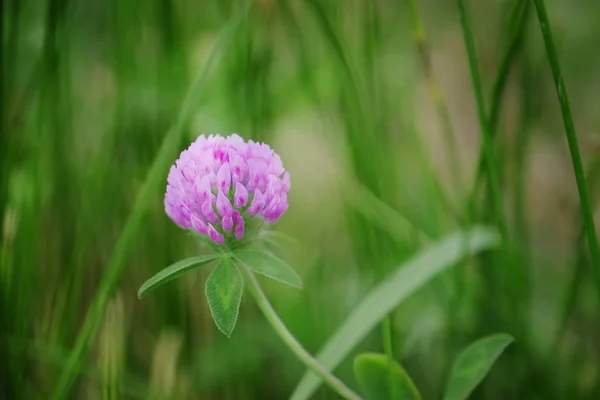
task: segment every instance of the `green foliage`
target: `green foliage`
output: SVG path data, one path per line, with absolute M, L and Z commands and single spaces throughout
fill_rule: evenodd
M 421 396 L 407 372 L 395 361 L 389 359 L 385 354 L 366 353 L 358 355 L 354 360 L 354 374 L 365 396 L 366 400 L 420 400 Z
M 483 337 L 490 332 L 510 332 L 520 344 L 494 363 L 493 375 L 481 382 L 480 398 L 595 399 L 600 392 L 597 345 L 599 304 L 592 272 L 599 272 L 593 220 L 600 185 L 593 168 L 598 165 L 598 94 L 600 3 L 588 1 L 572 8 L 557 0 L 461 1 L 462 13 L 457 12 L 458 2 L 289 0 L 195 2 L 158 0 L 145 1 L 5 0 L 0 3 L 0 359 L 0 399 L 208 398 L 288 398 L 305 368 L 277 339 L 264 317 L 249 304 L 229 341 L 216 330 L 201 283 L 160 286 L 160 296 L 135 297 L 140 284 L 173 261 L 197 256 L 208 247 L 224 256 L 222 246 L 199 247 L 192 235 L 178 228 L 165 216 L 163 198 L 169 164 L 199 133 L 235 133 L 273 145 L 291 175 L 290 209 L 259 243 L 292 266 L 303 281 L 302 292 L 276 282 L 263 288 L 290 333 L 310 354 L 334 345 L 329 341 L 366 294 L 393 275 L 393 269 L 455 230 L 504 218 L 508 242 L 459 261 L 417 285 L 397 306 L 357 321 L 356 344 L 340 342 L 334 375 L 353 386 L 352 354 L 370 350 L 400 355 L 425 399 L 441 397 L 457 350 L 469 338 Z M 205 266 L 179 279 L 205 279 L 211 271 Z M 486 158 L 492 152 L 496 174 L 488 175 Z M 325 384 L 313 397 L 334 397 Z M 297 285 L 296 272 L 276 270 Z M 291 236 L 297 243 L 272 239 Z
M 513 337 L 509 335 L 500 333 L 492 335 L 478 340 L 470 345 L 460 353 L 455 362 L 452 369 L 444 396 L 444 400 L 463 400 L 467 398 L 473 390 L 485 377 L 489 372 L 494 363 L 508 345 L 513 341 Z
M 244 285 L 242 276 L 229 257 L 224 257 L 211 273 L 206 282 L 205 290 L 208 303 L 212 317 L 219 330 L 228 337 L 230 337 L 237 321 Z
M 177 262 L 162 270 L 158 273 L 150 278 L 142 284 L 138 291 L 138 298 L 142 298 L 145 294 L 191 270 L 216 260 L 220 256 L 216 255 L 205 255 L 207 256 L 191 257 Z
M 445 269 L 450 267 L 468 255 L 492 248 L 498 244 L 498 239 L 495 232 L 481 227 L 477 227 L 465 232 L 459 232 L 452 234 L 419 253 L 411 259 L 400 265 L 365 297 L 354 309 L 351 314 L 328 340 L 316 357 L 324 366 L 330 370 L 334 369 L 350 352 L 383 318 L 403 301 Z M 296 388 L 292 396 L 292 400 L 303 400 L 309 398 L 320 384 L 320 379 L 311 372 L 307 372 Z
M 269 253 L 263 251 L 251 249 L 234 251 L 234 257 L 254 271 L 268 277 L 298 288 L 302 288 L 302 280 L 289 265 L 282 260 Z

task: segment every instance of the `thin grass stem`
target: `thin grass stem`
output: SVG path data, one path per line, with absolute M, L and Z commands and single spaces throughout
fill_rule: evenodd
M 431 58 L 431 53 L 416 0 L 408 0 L 408 4 L 413 34 L 413 40 L 421 65 L 428 89 L 429 95 L 434 104 L 447 149 L 449 169 L 451 173 L 454 183 L 458 189 L 458 193 L 462 195 L 464 188 L 464 183 L 460 171 L 460 163 L 458 150 L 455 136 L 453 131 L 446 100 L 438 80 L 434 73 Z
M 543 0 L 534 0 L 538 19 L 546 50 L 548 60 L 554 81 L 560 106 L 566 134 L 578 191 L 584 226 L 586 233 L 589 250 L 594 271 L 596 278 L 596 284 L 600 295 L 600 248 L 598 244 L 597 235 L 593 216 L 593 212 L 588 191 L 583 164 L 580 152 L 566 87 L 563 78 L 546 8 Z
M 460 16 L 460 22 L 468 58 L 470 73 L 476 101 L 478 118 L 483 142 L 483 148 L 487 169 L 487 176 L 490 187 L 491 195 L 491 204 L 498 229 L 504 243 L 507 243 L 508 236 L 507 227 L 501 204 L 501 197 L 499 183 L 498 166 L 494 152 L 492 136 L 491 137 L 489 122 L 486 116 L 486 110 L 482 84 L 478 64 L 477 54 L 465 4 L 465 0 L 457 0 L 457 4 Z
M 389 315 L 383 319 L 381 324 L 382 330 L 383 347 L 388 360 L 388 383 L 390 390 L 390 399 L 397 399 L 397 390 L 396 386 L 393 381 L 392 366 L 394 362 L 393 349 L 393 334 L 391 320 L 391 316 Z
M 200 95 L 206 84 L 212 70 L 219 57 L 228 46 L 240 23 L 244 18 L 250 6 L 250 2 L 246 2 L 246 6 L 240 9 L 223 29 L 219 40 L 185 97 L 181 110 L 176 121 L 167 134 L 139 192 L 132 211 L 127 220 L 109 261 L 107 268 L 78 335 L 71 353 L 55 387 L 51 399 L 58 400 L 65 398 L 73 383 L 77 374 L 85 349 L 92 338 L 104 314 L 105 308 L 119 280 L 135 237 L 142 224 L 144 215 L 150 203 L 152 195 L 158 188 L 161 183 L 164 173 L 174 156 L 179 142 Z
M 530 5 L 528 0 L 518 0 L 509 21 L 514 21 L 514 24 L 509 35 L 509 42 L 507 46 L 492 88 L 490 103 L 489 122 L 490 135 L 494 141 L 497 135 L 503 95 L 505 90 L 511 68 L 519 53 L 523 43 L 527 17 L 529 15 Z M 482 185 L 486 162 L 485 156 L 485 152 L 481 151 L 478 158 L 477 170 L 475 179 L 475 183 L 470 195 L 469 201 L 472 210 L 477 195 Z

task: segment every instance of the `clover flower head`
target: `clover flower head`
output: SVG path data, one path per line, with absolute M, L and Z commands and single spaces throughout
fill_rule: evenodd
M 290 175 L 284 168 L 280 158 L 267 144 L 251 141 L 246 142 L 235 133 L 227 137 L 212 134 L 209 136 L 201 135 L 183 152 L 170 169 L 164 202 L 167 215 L 179 226 L 184 229 L 192 229 L 202 235 L 208 236 L 213 242 L 219 245 L 236 240 L 241 240 L 250 221 L 263 221 L 269 224 L 275 223 L 286 211 L 288 207 L 287 197 L 290 187 Z

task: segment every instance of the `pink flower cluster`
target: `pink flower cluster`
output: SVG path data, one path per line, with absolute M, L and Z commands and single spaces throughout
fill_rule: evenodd
M 181 153 L 179 158 L 170 169 L 164 202 L 167 215 L 178 225 L 185 229 L 193 229 L 199 233 L 207 236 L 218 245 L 224 244 L 226 238 L 243 239 L 245 226 L 249 219 L 258 217 L 271 224 L 275 223 L 285 212 L 288 207 L 287 195 L 290 188 L 290 177 L 288 172 L 284 169 L 280 158 L 268 145 L 250 140 L 246 143 L 239 135 L 233 134 L 227 137 L 218 135 L 200 136 L 185 150 Z

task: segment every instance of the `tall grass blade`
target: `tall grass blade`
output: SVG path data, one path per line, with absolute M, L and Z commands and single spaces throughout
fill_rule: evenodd
M 538 19 L 546 50 L 548 61 L 553 77 L 561 110 L 578 191 L 582 215 L 589 249 L 596 279 L 597 288 L 600 295 L 600 249 L 598 242 L 593 213 L 587 186 L 586 179 L 573 119 L 570 108 L 570 104 L 565 83 L 564 82 L 545 4 L 543 0 L 534 0 Z
M 464 232 L 453 233 L 430 247 L 420 252 L 416 256 L 399 266 L 381 283 L 376 287 L 355 307 L 353 312 L 331 338 L 327 342 L 317 356 L 317 360 L 329 370 L 333 370 L 352 350 L 382 319 L 402 302 L 442 271 L 458 262 L 466 256 L 491 248 L 498 244 L 498 238 L 495 231 L 481 227 L 476 227 Z M 311 373 L 306 373 L 292 395 L 291 400 L 304 400 L 309 398 L 319 386 L 321 382 L 317 376 Z
M 448 167 L 451 172 L 452 179 L 458 190 L 459 195 L 463 195 L 464 185 L 460 170 L 459 154 L 455 138 L 445 97 L 438 80 L 434 72 L 431 60 L 431 51 L 429 46 L 417 3 L 417 0 L 408 0 L 408 5 L 410 12 L 414 43 L 423 71 L 430 97 L 434 104 L 447 149 L 448 156 Z
M 530 0 L 518 0 L 510 18 L 512 24 L 509 35 L 509 42 L 505 49 L 499 69 L 493 85 L 490 102 L 489 121 L 489 129 L 492 140 L 496 139 L 503 97 L 508 79 L 509 74 L 523 45 L 530 7 Z M 470 201 L 473 202 L 475 197 L 480 190 L 485 170 L 486 156 L 483 150 L 479 154 L 474 188 L 472 190 Z
M 187 93 L 176 121 L 168 132 L 138 194 L 132 211 L 127 220 L 109 261 L 105 275 L 99 285 L 98 291 L 93 299 L 68 361 L 58 380 L 51 399 L 57 400 L 65 398 L 76 376 L 79 365 L 86 347 L 93 336 L 103 315 L 106 305 L 120 278 L 134 239 L 142 224 L 143 218 L 153 195 L 158 189 L 167 170 L 175 155 L 179 141 L 183 134 L 199 98 L 210 76 L 212 69 L 228 46 L 239 25 L 248 11 L 251 2 L 246 2 L 244 7 L 240 7 L 237 13 L 233 15 L 229 23 L 222 29 L 219 39 L 197 77 Z
M 501 203 L 501 198 L 497 165 L 489 123 L 486 113 L 483 88 L 480 75 L 478 63 L 477 54 L 465 3 L 465 0 L 457 0 L 457 4 L 460 16 L 460 20 L 464 42 L 468 58 L 470 74 L 477 107 L 477 112 L 482 138 L 482 145 L 485 156 L 487 171 L 487 176 L 492 196 L 490 200 L 498 229 L 504 243 L 506 243 L 508 234 L 507 227 L 503 213 Z

